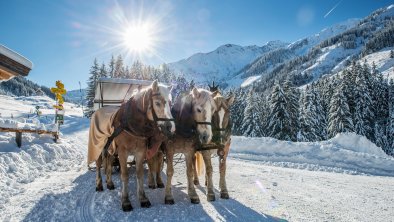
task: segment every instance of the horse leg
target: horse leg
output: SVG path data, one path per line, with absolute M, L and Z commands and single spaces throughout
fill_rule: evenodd
M 164 188 L 164 184 L 161 177 L 161 173 L 163 166 L 164 162 L 163 157 L 164 156 L 162 152 L 159 151 L 157 154 L 156 167 L 157 165 L 156 172 L 156 179 L 157 187 L 160 188 Z
M 107 188 L 110 190 L 114 190 L 115 188 L 114 184 L 112 180 L 112 170 L 113 164 L 115 157 L 112 155 L 110 155 L 108 154 L 105 161 L 104 165 L 105 165 L 106 176 L 106 180 Z
M 148 208 L 152 205 L 151 204 L 148 198 L 146 197 L 143 186 L 144 182 L 144 168 L 143 166 L 145 149 L 141 149 L 143 150 L 141 152 L 136 154 L 135 157 L 136 161 L 136 165 L 137 183 L 137 191 L 140 203 L 142 208 Z
M 189 152 L 185 154 L 186 162 L 186 167 L 188 190 L 188 194 L 191 201 L 191 203 L 196 204 L 200 203 L 200 201 L 195 189 L 193 181 L 193 164 L 194 148 L 193 151 Z
M 226 177 L 226 161 L 230 144 L 228 143 L 225 148 L 226 151 L 224 155 L 222 160 L 221 161 L 219 156 L 219 166 L 220 178 L 219 182 L 220 192 L 220 197 L 223 199 L 229 199 L 229 196 L 226 184 L 225 175 Z
M 154 173 L 156 172 L 156 164 L 157 166 L 156 157 L 157 153 L 156 155 L 152 157 L 152 158 L 147 161 L 148 165 L 148 187 L 151 189 L 156 189 L 156 185 L 154 177 Z
M 127 161 L 128 153 L 126 149 L 122 147 L 118 150 L 118 152 L 119 162 L 121 170 L 122 189 L 121 190 L 122 195 L 121 198 L 122 207 L 123 211 L 130 211 L 133 209 L 130 201 L 128 195 L 128 176 Z
M 103 191 L 102 179 L 101 174 L 102 157 L 102 155 L 100 155 L 96 161 L 96 191 L 100 192 Z
M 193 181 L 194 185 L 197 185 L 195 186 L 199 185 L 199 182 L 197 168 L 197 160 L 196 155 L 197 154 L 193 155 L 193 175 L 194 179 Z
M 207 200 L 210 201 L 215 201 L 215 194 L 213 190 L 213 186 L 212 175 L 213 171 L 211 159 L 211 153 L 208 149 L 208 151 L 203 151 L 202 153 L 204 161 L 206 168 L 206 176 L 207 194 Z
M 173 165 L 174 149 L 168 146 L 167 147 L 166 151 L 167 169 L 166 173 L 167 175 L 167 179 L 165 189 L 165 204 L 171 204 L 171 205 L 175 203 L 174 200 L 172 193 L 172 183 L 171 183 L 174 172 Z

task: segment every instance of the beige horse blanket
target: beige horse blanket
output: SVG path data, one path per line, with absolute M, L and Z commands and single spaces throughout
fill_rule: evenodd
M 102 152 L 105 145 L 107 143 L 108 137 L 110 137 L 114 131 L 114 127 L 112 125 L 116 113 L 119 109 L 119 107 L 107 106 L 98 110 L 92 115 L 91 119 L 89 135 L 88 148 L 88 158 L 87 160 L 89 164 L 97 160 Z M 115 143 L 113 142 L 108 149 L 111 155 L 115 150 Z

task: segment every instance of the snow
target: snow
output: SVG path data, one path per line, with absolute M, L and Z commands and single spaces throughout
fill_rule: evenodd
M 263 161 L 271 165 L 295 168 L 334 172 L 343 172 L 353 174 L 368 174 L 375 175 L 394 176 L 394 158 L 387 156 L 381 149 L 364 137 L 351 133 L 347 134 L 339 134 L 335 137 L 327 141 L 319 142 L 301 142 L 297 143 L 277 140 L 272 138 L 259 138 L 233 137 L 232 142 L 232 152 L 231 156 L 243 159 Z
M 366 60 L 368 64 L 371 68 L 373 64 L 375 64 L 378 71 L 382 73 L 382 75 L 388 79 L 393 79 L 394 81 L 394 58 L 390 58 L 390 51 L 394 49 L 394 47 L 390 47 L 392 48 L 387 48 L 383 49 L 378 52 L 370 54 L 360 59 L 360 63 Z
M 253 76 L 249 77 L 241 84 L 241 88 L 247 87 L 248 86 L 252 84 L 256 81 L 260 79 L 262 77 L 259 75 L 257 76 Z
M 13 133 L 0 133 L 0 213 L 0 221 L 197 221 L 382 221 L 390 220 L 394 211 L 394 164 L 394 160 L 365 138 L 354 134 L 341 134 L 328 141 L 312 143 L 296 143 L 267 138 L 232 137 L 230 156 L 227 162 L 227 182 L 231 199 L 225 200 L 219 198 L 218 183 L 218 161 L 214 158 L 214 184 L 217 198 L 215 202 L 207 202 L 205 194 L 205 186 L 196 186 L 201 203 L 196 205 L 190 203 L 187 193 L 185 163 L 181 161 L 175 165 L 175 174 L 173 180 L 174 205 L 164 205 L 164 189 L 151 190 L 145 187 L 146 193 L 152 204 L 152 208 L 144 209 L 139 206 L 136 195 L 135 169 L 130 167 L 129 176 L 130 198 L 134 208 L 132 212 L 122 212 L 120 205 L 120 176 L 116 172 L 113 177 L 116 188 L 113 192 L 106 189 L 99 193 L 95 191 L 95 173 L 88 170 L 86 166 L 86 154 L 89 120 L 82 117 L 81 109 L 75 109 L 73 104 L 66 103 L 65 125 L 60 126 L 62 134 L 58 143 L 54 143 L 50 136 L 31 134 L 24 134 L 22 149 L 16 148 Z M 22 116 L 37 104 L 43 106 L 42 112 L 46 115 L 51 115 L 53 100 L 46 97 L 27 97 L 19 98 L 0 95 L 0 112 L 6 115 Z M 205 184 L 202 176 L 199 183 Z M 164 181 L 166 176 L 162 173 Z
M 3 45 L 0 45 L 0 54 L 2 54 L 15 61 L 31 69 L 33 68 L 33 63 L 29 60 L 23 56 L 12 50 Z
M 198 53 L 193 55 L 187 59 L 181 60 L 180 61 L 168 64 L 169 68 L 175 71 L 175 73 L 182 74 L 189 80 L 193 79 L 197 83 L 209 83 L 213 80 L 217 81 L 224 79 L 229 80 L 231 76 L 256 59 L 264 53 L 287 45 L 288 44 L 278 41 L 271 41 L 261 47 L 257 46 L 242 46 L 231 44 L 227 44 L 219 47 L 214 51 L 207 53 Z

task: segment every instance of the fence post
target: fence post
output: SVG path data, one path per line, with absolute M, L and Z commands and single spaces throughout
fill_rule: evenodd
M 22 144 L 22 132 L 16 132 L 16 142 L 18 147 L 20 148 Z

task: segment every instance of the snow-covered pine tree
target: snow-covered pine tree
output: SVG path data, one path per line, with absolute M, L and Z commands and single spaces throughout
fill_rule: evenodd
M 394 83 L 393 79 L 390 79 L 389 86 L 388 104 L 389 106 L 389 116 L 387 128 L 386 132 L 389 145 L 389 153 L 387 154 L 394 156 Z
M 292 140 L 291 136 L 292 130 L 289 123 L 290 116 L 287 110 L 287 105 L 286 96 L 282 88 L 279 83 L 276 83 L 271 94 L 270 103 L 270 115 L 268 124 L 268 128 L 269 136 L 282 140 L 286 140 L 288 141 Z
M 375 136 L 374 134 L 375 140 L 375 144 L 383 149 L 384 152 L 388 154 L 390 153 L 389 142 L 384 129 L 381 125 L 376 122 L 375 125 L 374 130 Z
M 373 105 L 369 89 L 367 85 L 367 79 L 366 73 L 369 73 L 369 71 L 364 71 L 358 72 L 356 78 L 354 90 L 355 90 L 354 95 L 355 108 L 353 113 L 354 121 L 355 132 L 360 135 L 366 136 L 371 140 L 373 135 L 370 135 L 374 131 L 371 127 L 371 121 L 373 116 L 373 112 L 371 109 Z
M 394 58 L 394 51 L 392 50 L 390 50 L 390 58 Z
M 324 109 L 320 91 L 317 86 L 318 85 L 312 84 L 312 92 L 314 95 L 314 100 L 313 102 L 315 107 L 316 113 L 316 123 L 317 121 L 316 129 L 317 141 L 325 140 L 328 138 L 327 131 L 327 113 Z
M 262 134 L 261 122 L 262 122 L 261 118 L 261 114 L 258 112 L 258 108 L 256 96 L 253 89 L 252 88 L 248 94 L 246 101 L 246 106 L 244 112 L 244 116 L 241 128 L 242 128 L 243 134 L 244 136 L 257 137 L 261 136 Z
M 112 54 L 111 59 L 108 65 L 109 69 L 108 70 L 108 74 L 110 78 L 114 78 L 115 76 L 114 77 L 115 69 L 115 59 L 113 55 Z
M 261 128 L 261 136 L 268 136 L 268 132 L 267 128 L 268 124 L 268 120 L 270 112 L 270 111 L 267 98 L 263 95 L 260 95 L 257 99 L 257 111 L 260 116 L 261 120 L 261 124 L 260 122 Z
M 283 86 L 283 91 L 286 97 L 286 109 L 289 116 L 288 122 L 289 126 L 289 135 L 291 140 L 293 141 L 297 141 L 298 123 L 298 118 L 299 112 L 298 114 L 299 98 L 299 93 L 295 87 L 293 85 L 290 79 L 288 78 L 284 81 Z
M 306 111 L 307 103 L 309 103 L 305 100 L 309 99 L 306 94 L 309 90 L 309 86 L 307 86 L 307 88 L 300 94 L 299 117 L 299 129 L 297 135 L 297 141 L 302 142 L 307 142 L 308 140 L 308 127 L 306 117 Z
M 108 75 L 108 73 L 106 67 L 104 63 L 102 63 L 102 64 L 99 71 L 99 77 L 107 77 Z
M 87 84 L 88 86 L 86 92 L 86 96 L 87 106 L 85 112 L 85 116 L 90 118 L 94 111 L 93 107 L 94 103 L 95 91 L 96 84 L 99 77 L 100 69 L 99 65 L 96 58 L 95 59 L 93 65 L 90 69 L 90 75 Z
M 346 80 L 342 80 L 338 88 L 336 88 L 335 92 L 330 102 L 329 119 L 328 126 L 328 130 L 330 137 L 334 137 L 337 133 L 346 132 L 353 132 L 354 128 L 352 118 L 348 104 L 346 98 L 344 94 L 346 88 L 345 81 Z
M 123 59 L 121 55 L 118 55 L 117 60 L 116 58 L 114 73 L 113 77 L 116 78 L 122 78 L 124 73 Z
M 244 116 L 244 112 L 246 105 L 246 98 L 244 90 L 241 88 L 239 88 L 234 91 L 235 96 L 236 94 L 237 96 L 233 104 L 230 108 L 231 118 L 233 123 L 232 130 L 233 135 L 243 135 L 243 133 L 241 127 L 243 123 Z

